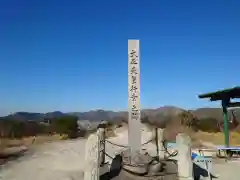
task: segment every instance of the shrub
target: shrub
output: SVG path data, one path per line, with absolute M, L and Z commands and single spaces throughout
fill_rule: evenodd
M 219 124 L 217 119 L 211 118 L 204 118 L 199 120 L 197 125 L 198 129 L 199 130 L 207 132 L 219 132 L 220 130 L 218 126 L 218 124 Z

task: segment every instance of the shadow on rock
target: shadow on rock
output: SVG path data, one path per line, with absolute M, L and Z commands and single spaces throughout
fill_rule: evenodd
M 194 163 L 193 164 L 193 168 L 194 180 L 200 180 L 201 175 L 203 177 L 208 177 L 208 171 L 202 168 L 198 165 Z M 215 176 L 210 173 L 211 179 L 214 178 L 219 178 Z
M 100 180 L 110 180 L 118 176 L 119 175 L 122 168 L 122 162 L 123 160 L 121 155 L 116 155 L 111 164 L 110 171 L 100 176 Z

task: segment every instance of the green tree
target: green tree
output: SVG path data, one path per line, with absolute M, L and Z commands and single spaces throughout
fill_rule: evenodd
M 198 121 L 197 117 L 193 115 L 190 111 L 185 111 L 181 113 L 180 112 L 179 118 L 180 116 L 181 125 L 187 126 L 189 128 L 194 127 L 196 126 Z
M 66 134 L 71 138 L 76 137 L 74 136 L 78 136 L 77 135 L 78 130 L 77 117 L 73 116 L 62 116 L 64 117 L 55 118 L 52 120 L 52 124 L 51 125 L 56 133 L 62 134 Z
M 204 118 L 199 120 L 197 125 L 199 130 L 207 132 L 219 132 L 220 130 L 219 126 L 217 125 L 219 124 L 217 119 L 213 118 Z

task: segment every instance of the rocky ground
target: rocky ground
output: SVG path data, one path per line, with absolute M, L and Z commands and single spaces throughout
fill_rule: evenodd
M 84 172 L 84 161 L 85 139 L 78 139 L 74 140 L 70 140 L 48 143 L 39 146 L 35 149 L 30 150 L 26 155 L 16 160 L 12 161 L 1 167 L 0 172 L 0 179 L 3 180 L 70 180 L 82 180 Z M 220 160 L 222 161 L 215 162 L 213 166 L 213 175 L 217 177 L 220 180 L 238 180 L 240 174 L 239 170 L 240 166 L 240 161 L 236 160 L 227 162 Z M 117 133 L 117 137 L 111 138 L 111 141 L 123 145 L 127 145 L 127 131 L 123 129 Z M 122 150 L 122 147 L 117 147 L 113 145 L 106 144 L 107 148 L 107 152 L 112 156 Z M 143 143 L 147 141 L 151 138 L 151 132 L 144 130 L 144 135 L 142 141 Z M 155 154 L 155 146 L 152 144 L 147 144 L 144 148 L 148 149 L 151 154 Z M 110 161 L 110 158 L 107 158 L 107 161 Z
M 1 168 L 0 177 L 1 180 L 46 180 L 70 180 L 79 179 L 83 176 L 83 172 L 84 162 L 83 164 L 84 156 L 84 148 L 85 140 L 79 139 L 78 140 L 49 143 L 39 146 L 37 150 L 32 150 L 35 152 L 29 152 L 24 156 L 18 159 L 8 163 Z

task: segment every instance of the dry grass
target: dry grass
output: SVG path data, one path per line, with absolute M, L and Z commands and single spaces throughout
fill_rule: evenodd
M 67 136 L 65 135 L 54 134 L 56 135 L 48 136 L 39 136 L 33 137 L 23 138 L 23 141 L 24 145 L 28 146 L 34 144 L 41 144 L 47 142 L 59 141 L 60 140 L 67 139 Z
M 16 139 L 0 138 L 0 165 L 5 163 L 6 161 L 7 163 L 7 159 L 12 157 L 16 157 L 20 155 L 21 155 L 21 153 L 25 151 L 30 147 L 45 143 L 47 142 L 58 141 L 66 138 L 65 136 L 55 135 L 51 136 L 44 136 L 28 137 L 20 139 Z
M 66 136 L 64 135 L 61 136 L 58 134 L 50 136 L 39 136 L 33 137 L 35 136 L 30 137 L 26 137 L 21 139 L 15 139 L 1 138 L 0 141 L 0 150 L 8 147 L 19 146 L 24 146 L 28 147 L 32 145 L 41 144 L 47 142 L 57 141 L 59 140 L 66 139 Z
M 107 128 L 105 132 L 106 139 L 107 138 L 112 137 L 116 137 L 116 135 L 113 129 L 109 128 Z
M 193 135 L 193 139 L 196 140 L 201 140 L 207 142 L 209 142 L 216 145 L 224 145 L 225 143 L 224 137 L 224 133 L 223 132 L 213 133 L 201 132 L 197 132 Z M 236 132 L 231 132 L 230 135 L 230 145 L 235 146 L 239 146 L 240 144 L 240 133 Z

